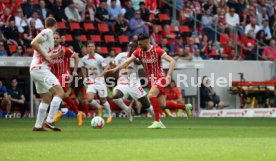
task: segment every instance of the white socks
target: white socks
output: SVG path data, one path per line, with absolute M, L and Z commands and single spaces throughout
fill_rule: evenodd
M 153 117 L 154 115 L 153 109 L 152 105 L 147 109 L 146 109 Z
M 111 117 L 112 116 L 111 112 L 110 105 L 107 100 L 103 105 L 104 105 L 104 109 L 107 111 L 108 115 L 108 117 Z
M 125 103 L 124 103 L 122 98 L 118 98 L 120 99 L 113 99 L 114 103 L 126 112 L 128 112 L 129 108 Z
M 97 101 L 93 99 L 90 103 L 90 104 L 98 109 L 102 108 L 101 107 L 101 106 Z
M 46 114 L 49 104 L 48 104 L 41 102 L 38 108 L 38 112 L 35 125 L 35 128 L 42 128 L 42 125 L 46 116 Z
M 50 106 L 50 110 L 48 116 L 46 120 L 48 123 L 52 123 L 53 121 L 54 116 L 57 114 L 59 107 L 62 101 L 62 99 L 57 96 L 54 96 L 54 97 L 51 102 Z

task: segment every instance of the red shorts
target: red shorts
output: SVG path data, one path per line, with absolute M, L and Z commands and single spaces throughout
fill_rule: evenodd
M 58 79 L 62 88 L 63 88 L 64 92 L 67 93 L 69 89 L 70 85 L 69 80 L 69 76 L 67 79 L 67 76 L 64 80 L 61 75 L 59 78 L 58 76 Z
M 166 79 L 166 77 L 163 77 L 159 78 L 153 82 L 153 84 L 150 83 L 150 81 L 148 86 L 150 90 L 152 87 L 158 88 L 160 91 L 160 93 L 164 94 L 165 92 L 165 90 L 164 90 L 169 84 Z

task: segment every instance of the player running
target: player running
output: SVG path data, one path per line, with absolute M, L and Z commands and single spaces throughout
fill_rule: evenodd
M 77 116 L 78 125 L 81 126 L 83 123 L 83 117 L 84 113 L 81 111 L 79 111 L 77 106 L 75 102 L 69 97 L 67 93 L 70 85 L 70 57 L 74 58 L 74 68 L 73 73 L 72 71 L 73 76 L 77 76 L 77 72 L 79 60 L 78 54 L 74 52 L 70 49 L 61 45 L 60 44 L 60 36 L 58 32 L 54 32 L 54 48 L 51 53 L 54 55 L 58 53 L 62 50 L 64 51 L 64 55 L 58 57 L 54 59 L 53 60 L 53 64 L 51 68 L 52 73 L 57 77 L 65 93 L 63 100 L 65 102 L 66 102 L 69 107 L 74 111 Z M 54 123 L 62 117 L 62 113 L 60 110 L 54 118 Z
M 146 77 L 148 78 L 148 85 L 150 89 L 148 96 L 152 105 L 154 112 L 154 121 L 152 125 L 147 128 L 162 128 L 162 124 L 160 120 L 160 114 L 159 116 L 160 107 L 166 107 L 166 100 L 162 90 L 165 87 L 170 83 L 175 64 L 175 60 L 171 57 L 162 49 L 158 46 L 154 46 L 150 44 L 150 38 L 148 34 L 141 33 L 138 37 L 138 43 L 139 47 L 133 53 L 131 57 L 126 60 L 126 61 L 115 68 L 108 71 L 112 72 L 116 72 L 116 71 L 124 68 L 134 61 L 135 59 L 139 59 L 144 69 Z M 166 60 L 169 64 L 169 69 L 166 76 L 162 66 L 162 59 Z M 192 106 L 189 104 L 185 108 L 188 118 L 191 114 Z
M 83 64 L 82 68 L 83 78 L 88 80 L 87 82 L 88 86 L 87 91 L 87 98 L 89 103 L 93 106 L 101 110 L 102 106 L 94 99 L 96 95 L 96 93 L 99 98 L 101 103 L 104 107 L 106 110 L 108 114 L 107 123 L 111 123 L 112 119 L 110 105 L 108 101 L 107 100 L 107 88 L 103 74 L 103 69 L 106 68 L 107 70 L 107 65 L 105 59 L 100 55 L 95 52 L 95 44 L 92 40 L 87 43 L 87 50 L 88 54 L 82 58 L 82 62 Z
M 53 119 L 58 111 L 61 102 L 64 96 L 64 92 L 58 80 L 55 76 L 51 71 L 50 66 L 52 62 L 52 58 L 60 56 L 65 52 L 61 51 L 54 56 L 49 56 L 54 47 L 54 41 L 53 34 L 56 30 L 56 20 L 50 17 L 45 19 L 45 23 L 46 29 L 42 30 L 33 40 L 31 44 L 35 51 L 33 57 L 30 67 L 30 74 L 35 84 L 36 88 L 38 94 L 40 94 L 42 100 L 39 106 L 35 125 L 32 131 L 46 131 L 42 126 L 44 121 L 49 104 L 50 104 L 50 108 L 44 127 L 50 129 L 54 131 L 62 131 L 56 127 Z M 53 99 L 51 98 L 53 94 Z
M 128 114 L 129 121 L 132 122 L 133 118 L 131 114 L 131 108 L 130 108 L 124 103 L 123 99 L 127 99 L 129 95 L 136 101 L 139 101 L 142 105 L 142 107 L 149 111 L 152 115 L 153 114 L 153 110 L 149 101 L 147 97 L 147 93 L 144 90 L 140 84 L 140 80 L 136 78 L 138 78 L 138 64 L 134 61 L 124 68 L 120 69 L 119 73 L 119 77 L 117 82 L 117 86 L 114 89 L 112 98 L 115 103 Z M 128 45 L 128 52 L 124 52 L 119 54 L 115 57 L 115 65 L 119 65 L 121 64 L 128 59 L 135 50 L 136 49 L 138 45 L 137 41 L 131 41 Z

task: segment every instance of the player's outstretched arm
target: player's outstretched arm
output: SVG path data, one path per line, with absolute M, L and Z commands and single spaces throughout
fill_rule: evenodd
M 32 40 L 31 45 L 45 60 L 49 63 L 51 62 L 51 58 L 41 49 L 40 45 L 41 41 L 39 37 L 40 36 L 37 36 Z
M 114 73 L 119 70 L 126 67 L 136 59 L 136 57 L 132 55 L 132 56 L 127 59 L 126 61 L 112 69 L 111 69 L 106 72 L 110 72 Z
M 77 73 L 78 68 L 79 60 L 79 58 L 78 53 L 74 52 L 73 56 L 72 57 L 74 60 L 74 67 L 72 75 L 73 73 L 73 76 L 79 75 Z
M 172 75 L 176 62 L 172 57 L 166 54 L 166 55 L 163 56 L 163 60 L 164 58 L 168 63 L 169 61 L 169 69 L 167 73 L 167 79 L 171 80 Z
M 87 76 L 87 71 L 85 67 L 82 67 L 81 70 L 82 70 L 82 74 L 83 78 L 86 78 Z

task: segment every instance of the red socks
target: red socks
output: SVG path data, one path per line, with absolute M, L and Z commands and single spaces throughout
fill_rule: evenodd
M 65 101 L 66 103 L 70 108 L 70 109 L 74 111 L 75 114 L 78 114 L 78 108 L 76 104 L 70 97 L 67 97 L 63 99 L 64 103 Z
M 171 109 L 179 109 L 186 110 L 186 106 L 183 104 L 178 104 L 172 101 L 167 101 L 166 104 L 166 108 Z
M 88 116 L 89 108 L 89 104 L 85 104 L 84 107 L 84 112 L 86 115 L 87 116 Z
M 153 108 L 154 114 L 154 120 L 159 122 L 160 121 L 160 117 L 159 113 L 160 109 L 159 103 L 157 97 L 151 97 L 150 100 L 151 103 Z

